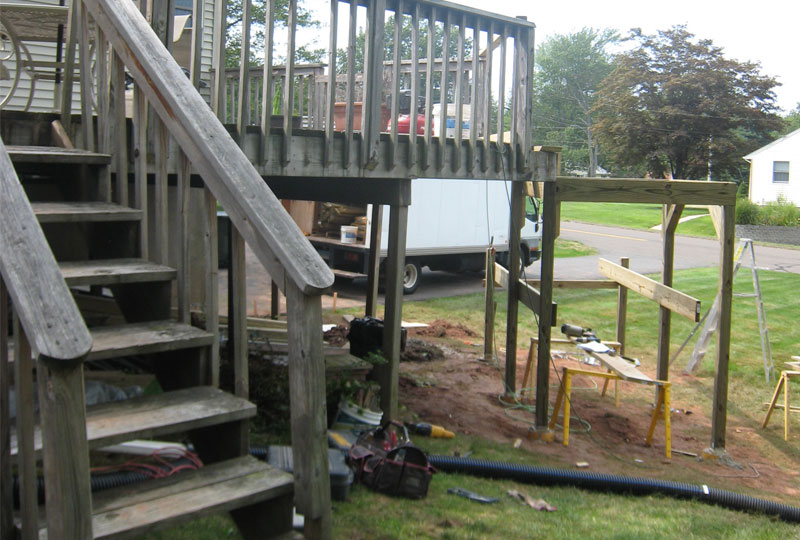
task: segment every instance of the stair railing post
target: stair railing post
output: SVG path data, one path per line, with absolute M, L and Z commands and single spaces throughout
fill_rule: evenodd
M 287 281 L 285 290 L 288 316 L 287 324 L 289 351 L 289 379 L 293 460 L 295 481 L 295 499 L 298 512 L 305 516 L 305 538 L 331 538 L 331 526 L 330 482 L 328 468 L 326 395 L 325 368 L 322 337 L 321 296 L 306 295 L 291 281 Z
M 10 395 L 9 388 L 10 370 L 8 354 L 8 293 L 2 277 L 0 277 L 0 538 L 14 538 L 13 502 L 11 456 L 10 435 Z

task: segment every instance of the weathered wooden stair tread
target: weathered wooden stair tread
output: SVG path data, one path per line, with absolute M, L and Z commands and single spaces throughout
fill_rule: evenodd
M 6 146 L 8 151 L 10 158 L 13 163 L 46 163 L 69 164 L 81 164 L 98 165 L 109 164 L 111 160 L 111 155 L 98 153 L 77 149 L 69 149 L 57 147 L 41 146 L 12 146 Z
M 94 538 L 106 540 L 137 537 L 142 534 L 163 529 L 209 514 L 227 511 L 293 493 L 293 478 L 290 474 L 274 468 L 249 456 L 245 456 L 223 462 L 212 464 L 195 471 L 182 472 L 171 477 L 114 489 L 96 494 L 93 499 L 92 529 Z M 41 530 L 39 540 L 47 538 L 46 530 Z
M 69 286 L 88 285 L 104 285 L 139 282 L 165 281 L 174 279 L 176 275 L 176 270 L 170 267 L 141 259 L 112 259 L 110 260 L 97 260 L 61 262 L 59 265 L 66 281 Z
M 36 202 L 31 204 L 40 223 L 65 222 L 85 222 L 136 221 L 141 220 L 142 214 L 141 210 L 126 207 L 111 203 L 93 201 L 89 202 Z
M 90 448 L 99 448 L 135 439 L 143 439 L 251 418 L 257 413 L 254 404 L 213 387 L 193 387 L 165 393 L 87 407 L 86 430 Z M 34 431 L 34 447 L 37 452 L 41 450 L 41 435 L 38 425 Z M 16 456 L 17 450 L 16 434 L 11 435 L 11 454 Z
M 97 327 L 91 330 L 94 345 L 88 357 L 88 361 L 105 359 L 138 354 L 147 354 L 210 345 L 216 337 L 212 334 L 190 325 L 169 320 Z

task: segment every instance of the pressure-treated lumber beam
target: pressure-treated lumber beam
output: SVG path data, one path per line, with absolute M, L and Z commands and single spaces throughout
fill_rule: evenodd
M 699 321 L 700 313 L 700 301 L 686 294 L 664 285 L 633 271 L 604 259 L 599 258 L 598 270 L 607 277 L 651 300 L 672 311 L 695 322 Z
M 616 281 L 610 280 L 553 280 L 552 287 L 556 289 L 616 289 L 620 286 Z M 529 285 L 535 288 L 540 288 L 541 281 L 538 279 L 528 279 L 524 281 Z
M 557 197 L 560 201 L 640 203 L 665 204 L 713 204 L 722 205 L 735 204 L 736 184 L 728 182 L 718 182 L 675 180 L 625 179 L 613 179 L 557 177 Z
M 539 316 L 541 315 L 541 308 L 540 291 L 533 287 L 530 282 L 534 281 L 538 282 L 538 280 L 525 280 L 519 279 L 520 286 L 519 301 L 523 303 L 526 307 Z M 494 280 L 495 284 L 505 289 L 508 289 L 509 279 L 509 271 L 498 263 L 494 263 Z M 551 313 L 553 325 L 555 325 L 557 310 L 557 304 L 553 303 Z M 614 284 L 614 288 L 618 287 L 615 282 L 609 282 Z

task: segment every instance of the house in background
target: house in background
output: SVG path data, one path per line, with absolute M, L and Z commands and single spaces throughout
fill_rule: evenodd
M 800 207 L 800 130 L 796 130 L 745 156 L 744 159 L 750 163 L 749 199 L 757 204 L 763 204 L 777 200 L 781 197 Z

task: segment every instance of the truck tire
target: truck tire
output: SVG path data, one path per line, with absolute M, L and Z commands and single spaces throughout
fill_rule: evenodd
M 403 294 L 413 294 L 417 289 L 421 280 L 421 268 L 418 262 L 411 260 L 406 260 L 404 268 L 403 281 Z

